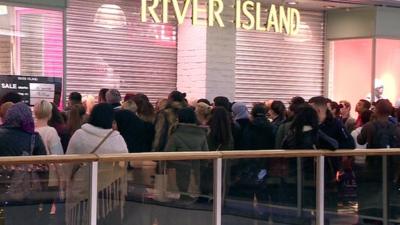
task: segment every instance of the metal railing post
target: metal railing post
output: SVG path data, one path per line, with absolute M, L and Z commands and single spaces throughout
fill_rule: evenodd
M 382 198 L 383 210 L 383 225 L 387 225 L 388 223 L 388 216 L 389 218 L 388 205 L 389 207 L 388 198 L 388 158 L 387 156 L 383 156 L 382 159 L 382 194 L 383 200 Z
M 214 184 L 213 191 L 214 196 L 213 207 L 213 214 L 214 212 L 213 219 L 213 224 L 216 225 L 221 225 L 222 223 L 222 200 L 223 202 L 222 195 L 222 184 L 223 180 L 222 171 L 222 158 L 216 158 L 218 159 L 214 159 L 214 163 L 213 170 L 214 170 L 213 175 L 213 181 L 214 179 L 213 186 Z
M 90 225 L 97 225 L 97 213 L 98 193 L 98 162 L 96 161 L 92 162 L 91 161 L 90 168 L 90 215 Z
M 303 191 L 303 173 L 302 158 L 298 157 L 297 156 L 296 162 L 297 160 L 297 216 L 300 217 L 302 216 L 303 208 L 303 195 L 302 197 Z
M 317 192 L 316 201 L 317 199 L 316 206 L 316 212 L 317 210 L 316 217 L 316 224 L 319 225 L 324 225 L 324 187 L 325 189 L 324 183 L 325 185 L 324 178 L 324 172 L 325 156 L 318 156 L 317 159 L 317 164 L 316 185 Z

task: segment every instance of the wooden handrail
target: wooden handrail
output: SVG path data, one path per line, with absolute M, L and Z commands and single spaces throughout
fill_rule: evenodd
M 339 150 L 335 151 L 319 150 L 253 150 L 231 151 L 181 152 L 165 152 L 143 153 L 117 154 L 91 154 L 71 155 L 31 156 L 5 157 L 0 157 L 0 165 L 30 164 L 47 163 L 71 163 L 92 162 L 96 161 L 103 162 L 128 161 L 140 161 L 155 160 L 162 161 L 185 160 L 208 160 L 220 158 L 225 159 L 252 158 L 283 158 L 306 157 L 313 157 L 324 156 L 328 157 L 345 156 L 381 156 L 400 155 L 400 149 L 370 149 L 366 150 Z

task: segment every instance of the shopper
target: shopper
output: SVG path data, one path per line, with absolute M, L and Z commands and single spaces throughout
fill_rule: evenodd
M 164 151 L 168 138 L 171 134 L 173 129 L 177 122 L 177 114 L 178 110 L 187 107 L 186 94 L 178 91 L 174 91 L 169 94 L 168 99 L 167 105 L 157 113 L 155 121 L 155 131 L 156 131 L 154 140 L 153 145 L 153 151 Z
M 276 130 L 278 129 L 280 125 L 284 123 L 286 119 L 286 108 L 283 102 L 281 101 L 273 101 L 270 107 L 268 112 L 271 120 L 272 125 L 274 125 Z
M 81 105 L 76 105 L 72 106 L 69 112 L 69 117 L 67 123 L 67 129 L 70 136 L 71 137 L 75 132 L 76 131 L 81 128 L 82 124 L 83 124 L 86 122 L 87 118 L 86 116 L 84 107 Z
M 48 125 L 56 130 L 58 135 L 60 138 L 64 153 L 66 152 L 68 144 L 69 141 L 71 136 L 68 130 L 67 126 L 61 113 L 58 109 L 56 105 L 53 103 L 51 103 L 52 107 L 52 111 L 50 120 L 48 121 Z
M 111 105 L 104 103 L 100 103 L 94 107 L 89 119 L 88 123 L 83 125 L 72 137 L 68 146 L 67 154 L 86 154 L 90 153 L 103 154 L 111 154 L 128 153 L 127 145 L 119 132 L 112 129 L 114 118 L 114 110 Z M 100 210 L 98 216 L 100 225 L 115 224 L 120 224 L 122 220 L 121 210 L 123 210 L 124 206 L 126 191 L 126 168 L 124 164 L 118 163 L 101 163 L 98 170 L 101 171 L 98 187 L 98 196 L 103 196 L 99 198 L 98 208 L 103 208 L 108 210 Z M 90 185 L 88 177 L 89 167 L 80 165 L 71 168 L 68 172 L 69 181 L 67 187 L 67 211 L 67 225 L 76 224 L 86 224 L 89 219 L 89 204 L 87 204 L 90 194 Z M 80 217 L 75 213 L 80 210 Z
M 354 118 L 352 118 L 350 113 L 351 111 L 351 106 L 350 102 L 346 101 L 347 100 L 343 100 L 339 102 L 340 108 L 340 117 L 342 122 L 349 133 L 351 133 L 355 128 L 355 124 L 356 122 Z
M 216 107 L 212 110 L 210 119 L 208 123 L 210 131 L 208 135 L 208 145 L 210 150 L 234 150 L 234 141 L 232 133 L 231 125 L 231 121 L 228 113 L 224 107 L 220 107 Z
M 244 150 L 245 148 L 243 144 L 243 133 L 244 131 L 250 123 L 250 116 L 247 107 L 244 103 L 234 103 L 232 106 L 233 119 L 235 124 L 236 127 L 237 125 L 237 130 L 238 131 L 234 132 L 235 147 L 236 150 Z
M 213 101 L 214 103 L 213 102 L 214 107 L 220 106 L 225 108 L 228 112 L 232 112 L 231 108 L 231 104 L 228 98 L 224 96 L 217 96 L 219 97 L 215 97 Z
M 136 104 L 138 109 L 137 110 L 137 114 L 140 119 L 149 123 L 154 123 L 155 117 L 155 111 L 153 106 L 150 102 L 149 98 L 144 94 L 140 93 L 138 93 L 131 98 Z
M 115 119 L 117 126 L 118 130 L 124 139 L 127 145 L 128 149 L 130 153 L 145 152 L 150 152 L 152 148 L 152 142 L 154 138 L 155 131 L 154 130 L 154 125 L 146 122 L 142 120 L 134 113 L 130 111 L 126 110 L 120 110 L 115 113 Z
M 254 105 L 251 112 L 250 123 L 243 131 L 243 148 L 249 150 L 262 150 L 273 149 L 275 146 L 275 139 L 274 128 L 267 118 L 267 109 L 264 103 L 259 103 Z
M 112 106 L 114 110 L 119 110 L 121 107 L 121 99 L 122 101 L 121 95 L 119 91 L 115 89 L 111 89 L 107 91 L 106 96 L 106 102 Z
M 371 103 L 369 101 L 362 99 L 356 104 L 355 112 L 356 111 L 358 115 L 356 121 L 355 128 L 361 127 L 362 125 L 361 118 L 361 114 L 365 111 L 369 110 L 371 107 Z
M 195 113 L 192 108 L 187 107 L 180 109 L 177 113 L 178 123 L 176 127 L 169 138 L 164 151 L 170 151 L 174 152 L 179 151 L 207 151 L 209 150 L 207 142 L 207 129 L 199 126 L 198 127 Z M 168 168 L 175 170 L 177 181 L 176 179 L 177 186 L 181 194 L 181 200 L 191 202 L 197 199 L 198 194 L 200 194 L 200 161 L 196 160 L 191 161 L 176 161 L 168 162 Z M 189 194 L 182 194 L 187 193 Z
M 99 92 L 98 97 L 98 103 L 104 103 L 108 102 L 106 100 L 106 93 L 110 90 L 106 88 L 102 88 Z
M 286 121 L 279 127 L 276 133 L 275 148 L 280 149 L 282 148 L 283 139 L 289 131 L 292 124 L 292 122 L 298 112 L 302 107 L 307 106 L 307 104 L 303 98 L 297 96 L 292 98 L 289 104 L 288 113 L 287 111 L 288 116 Z
M 357 140 L 358 135 L 360 134 L 363 127 L 366 124 L 371 120 L 373 112 L 371 110 L 367 110 L 362 112 L 360 117 L 361 119 L 361 126 L 355 129 L 351 134 L 353 138 L 355 141 L 356 145 L 356 149 L 365 149 L 367 148 L 367 144 L 360 145 Z
M 40 135 L 34 131 L 34 122 L 30 108 L 25 103 L 17 103 L 8 110 L 5 117 L 4 123 L 0 128 L 0 156 L 11 156 L 36 155 L 46 155 L 46 150 Z M 48 217 L 48 213 L 45 215 L 39 214 L 39 206 L 41 202 L 33 198 L 38 196 L 32 196 L 32 200 L 26 199 L 21 202 L 10 201 L 5 200 L 6 204 L 4 207 L 5 211 L 5 225 L 26 225 L 28 220 L 30 225 L 41 225 L 44 221 L 43 219 Z M 26 186 L 14 186 L 19 190 L 14 190 L 11 192 L 25 193 L 28 191 Z M 3 185 L 15 178 L 11 176 L 10 180 L 3 180 Z M 4 175 L 2 179 L 7 179 Z M 35 195 L 39 193 L 31 193 Z
M 198 102 L 195 108 L 195 111 L 196 115 L 199 125 L 206 126 L 207 126 L 209 120 L 211 115 L 211 110 L 212 110 L 211 106 L 207 105 L 206 103 L 200 102 L 199 104 Z
M 0 124 L 3 124 L 5 119 L 5 116 L 7 112 L 9 109 L 10 108 L 15 104 L 11 102 L 5 102 L 7 103 L 3 103 L 0 107 Z

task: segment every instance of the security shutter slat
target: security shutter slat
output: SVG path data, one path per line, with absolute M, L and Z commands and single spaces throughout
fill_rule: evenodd
M 248 31 L 241 29 L 237 29 L 236 44 L 236 89 L 235 100 L 249 104 L 256 102 L 263 102 L 268 99 L 281 100 L 286 103 L 291 97 L 299 95 L 308 98 L 322 94 L 324 83 L 324 16 L 322 12 L 312 12 L 302 11 L 300 33 L 295 37 L 289 37 L 286 35 L 269 32 Z
M 100 88 L 118 88 L 122 93 L 131 92 L 141 92 L 147 94 L 152 101 L 166 97 L 170 91 L 176 89 L 177 69 L 176 26 L 173 21 L 169 24 L 141 23 L 140 18 L 140 0 L 118 0 L 111 3 L 120 7 L 126 18 L 119 16 L 121 11 L 115 10 L 106 10 L 99 14 L 99 9 L 105 2 L 101 0 L 71 0 L 67 12 L 67 27 L 68 31 L 67 44 L 67 92 L 77 91 L 83 94 L 90 94 L 96 96 Z M 120 24 L 111 28 L 104 28 L 108 24 Z

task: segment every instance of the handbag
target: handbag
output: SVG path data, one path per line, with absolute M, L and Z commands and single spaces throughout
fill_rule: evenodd
M 96 153 L 96 152 L 101 146 L 111 135 L 114 131 L 115 130 L 111 130 L 100 142 L 89 154 L 93 154 Z M 79 170 L 79 169 L 83 167 L 85 165 L 82 163 L 78 165 L 73 168 L 72 171 L 70 178 L 70 180 L 73 180 L 74 177 Z
M 5 183 L 10 185 L 8 185 L 5 192 L 2 197 L 5 202 L 27 202 L 37 200 L 41 200 L 40 193 L 44 190 L 41 181 L 47 179 L 42 179 L 41 175 L 48 173 L 48 167 L 43 165 L 18 165 L 16 166 L 4 166 L 2 172 L 6 174 L 6 179 Z M 29 156 L 33 154 L 34 149 L 35 145 L 35 140 L 36 136 L 34 133 L 31 137 L 30 152 L 23 151 L 22 156 Z

